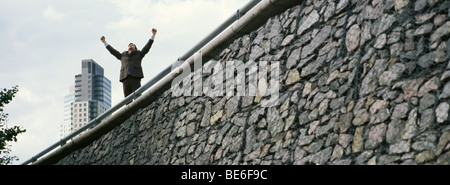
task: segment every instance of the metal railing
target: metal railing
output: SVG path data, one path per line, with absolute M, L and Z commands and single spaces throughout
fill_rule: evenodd
M 165 76 L 171 72 L 172 65 L 170 65 L 141 87 L 111 108 L 96 118 L 92 120 L 87 124 L 63 138 L 59 141 L 50 146 L 28 160 L 21 164 L 26 165 L 34 162 L 51 151 L 55 149 L 60 146 L 64 146 L 67 142 L 80 134 L 85 131 L 94 127 L 100 123 L 104 119 L 110 116 L 125 105 L 126 105 L 141 96 L 143 92 L 147 90 L 152 86 L 159 81 Z M 214 38 L 231 25 L 237 20 L 251 9 L 262 0 L 252 0 L 241 8 L 236 11 L 236 13 L 231 16 L 224 22 L 214 30 L 207 36 L 178 59 L 175 63 L 179 61 L 183 61 L 194 55 L 198 51 Z

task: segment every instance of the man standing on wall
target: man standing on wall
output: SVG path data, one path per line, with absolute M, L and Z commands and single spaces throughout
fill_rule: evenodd
M 116 50 L 110 45 L 106 41 L 104 36 L 101 37 L 101 41 L 105 44 L 105 46 L 109 52 L 119 60 L 121 61 L 120 80 L 123 84 L 123 90 L 125 97 L 126 97 L 132 93 L 140 87 L 142 86 L 140 82 L 143 77 L 143 72 L 141 64 L 143 58 L 149 51 L 153 43 L 157 30 L 153 27 L 152 32 L 153 35 L 141 51 L 137 49 L 136 45 L 133 43 L 128 44 L 128 50 L 121 53 Z

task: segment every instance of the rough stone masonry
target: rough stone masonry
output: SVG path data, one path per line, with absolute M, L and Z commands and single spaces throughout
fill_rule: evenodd
M 358 164 L 450 164 L 450 18 L 450 1 L 436 0 L 305 0 L 302 4 L 270 19 L 260 28 L 236 40 L 214 59 L 223 63 L 227 61 L 280 61 L 280 95 L 278 107 L 261 107 L 259 103 L 268 96 L 234 96 L 226 97 L 190 96 L 172 97 L 170 90 L 163 94 L 158 100 L 129 118 L 126 122 L 86 147 L 75 152 L 60 160 L 58 164 L 254 164 Z

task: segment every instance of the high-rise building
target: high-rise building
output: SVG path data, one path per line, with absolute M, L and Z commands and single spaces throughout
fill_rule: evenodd
M 61 139 L 74 131 L 85 125 L 95 118 L 100 115 L 111 107 L 111 83 L 109 79 L 104 76 L 104 69 L 93 60 L 91 59 L 82 60 L 82 73 L 75 76 L 75 85 L 71 87 L 69 94 L 65 96 L 64 103 L 64 121 L 60 128 L 60 133 Z

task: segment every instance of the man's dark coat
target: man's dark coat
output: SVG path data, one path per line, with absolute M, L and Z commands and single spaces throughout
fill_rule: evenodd
M 110 53 L 116 57 L 117 59 L 121 61 L 120 78 L 120 82 L 124 82 L 122 81 L 129 76 L 137 77 L 138 78 L 142 78 L 144 77 L 142 68 L 141 63 L 143 58 L 149 51 L 153 43 L 153 39 L 149 39 L 149 40 L 142 50 L 136 50 L 132 51 L 129 55 L 128 51 L 125 51 L 121 53 L 116 50 L 110 45 L 106 47 Z

